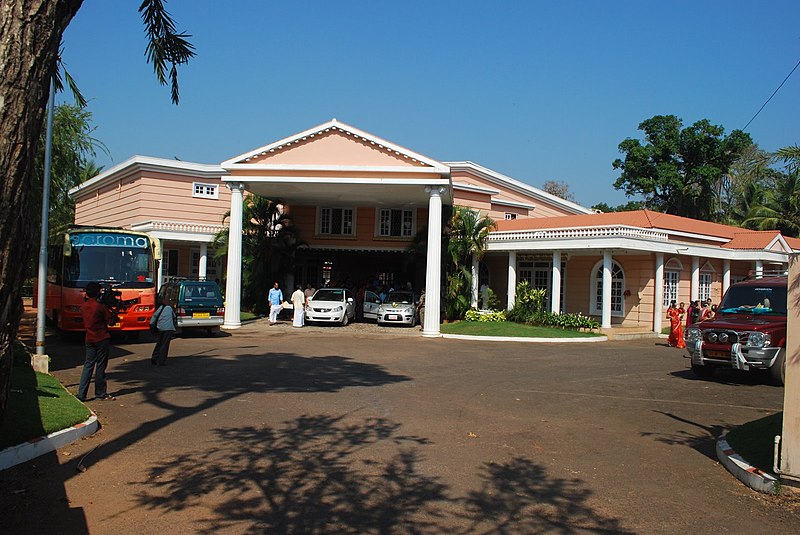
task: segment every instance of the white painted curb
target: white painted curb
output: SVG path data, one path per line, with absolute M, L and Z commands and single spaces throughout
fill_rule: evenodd
M 609 340 L 607 336 L 588 337 L 572 338 L 545 338 L 523 337 L 506 337 L 484 336 L 461 335 L 451 334 L 442 334 L 441 338 L 482 341 L 515 342 L 536 343 L 581 343 L 604 342 Z
M 726 468 L 729 472 L 746 485 L 754 490 L 765 493 L 774 494 L 778 493 L 779 484 L 778 479 L 771 474 L 764 472 L 748 463 L 732 449 L 725 439 L 726 435 L 724 435 L 718 439 L 716 446 L 716 453 L 719 460 Z
M 58 431 L 45 436 L 32 439 L 24 443 L 0 451 L 0 470 L 4 470 L 13 466 L 20 464 L 74 442 L 80 438 L 94 433 L 99 429 L 99 423 L 96 415 L 93 411 L 90 417 L 85 421 L 63 430 Z

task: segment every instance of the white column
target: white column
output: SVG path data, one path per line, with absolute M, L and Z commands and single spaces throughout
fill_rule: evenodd
M 690 297 L 691 301 L 699 300 L 699 280 L 700 268 L 699 264 L 700 258 L 696 256 L 692 256 L 692 263 Z
M 236 329 L 241 327 L 240 315 L 241 299 L 241 279 L 242 245 L 243 192 L 244 183 L 230 183 L 226 185 L 231 189 L 231 205 L 229 221 L 228 251 L 227 258 L 227 276 L 225 302 L 225 316 L 223 328 L 228 329 Z
M 165 259 L 165 251 L 162 246 L 162 258 L 158 261 L 157 276 L 157 281 L 156 286 L 158 292 L 163 284 L 163 267 Z
M 558 314 L 561 310 L 561 304 L 560 300 L 561 296 L 562 274 L 561 269 L 561 251 L 557 250 L 552 252 L 552 272 L 551 295 L 551 312 Z
M 199 260 L 198 275 L 200 279 L 205 279 L 207 275 L 207 266 L 208 246 L 206 242 L 200 244 L 200 255 Z
M 763 265 L 763 261 L 759 260 L 755 260 L 755 278 L 763 278 L 763 271 L 764 273 Z
M 507 296 L 507 310 L 511 310 L 514 306 L 515 302 L 516 283 L 516 251 L 510 251 L 508 258 L 508 273 Z
M 479 265 L 477 255 L 472 255 L 471 276 L 472 276 L 471 287 L 471 307 L 478 308 L 479 304 L 478 300 L 479 286 Z
M 422 335 L 426 337 L 440 337 L 441 254 L 441 228 L 442 206 L 441 195 L 445 192 L 443 187 L 425 187 L 429 195 L 427 255 L 425 309 L 425 316 Z
M 603 252 L 603 268 L 602 291 L 602 303 L 601 326 L 603 328 L 611 328 L 611 307 L 612 285 L 612 255 L 611 251 L 607 250 Z
M 663 310 L 664 292 L 664 253 L 656 253 L 655 271 L 654 292 L 654 301 L 653 312 L 654 316 L 653 327 L 653 332 L 660 334 L 662 329 Z
M 727 291 L 730 286 L 731 282 L 731 264 L 729 259 L 725 259 L 723 262 L 723 268 L 722 291 L 723 296 Z

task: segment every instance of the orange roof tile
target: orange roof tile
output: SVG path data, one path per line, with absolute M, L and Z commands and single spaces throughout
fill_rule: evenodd
M 769 231 L 744 231 L 736 233 L 733 238 L 722 247 L 731 249 L 752 250 L 764 250 L 781 232 L 774 230 Z
M 795 251 L 800 251 L 800 238 L 787 237 L 783 236 L 789 246 Z
M 542 218 L 520 218 L 513 220 L 497 221 L 497 231 L 530 230 L 552 228 L 575 228 L 599 226 L 622 225 L 644 228 L 660 229 L 732 239 L 736 233 L 743 232 L 741 228 L 646 210 L 617 212 Z

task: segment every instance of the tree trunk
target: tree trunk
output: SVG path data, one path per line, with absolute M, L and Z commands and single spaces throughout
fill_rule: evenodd
M 0 171 L 2 178 L 0 185 L 0 424 L 4 418 L 7 405 L 13 356 L 13 346 L 22 311 L 21 290 L 28 258 L 39 238 L 33 235 L 31 228 L 31 187 L 34 176 L 34 162 L 38 148 L 47 99 L 50 79 L 55 72 L 57 53 L 63 32 L 82 4 L 82 0 L 0 0 Z

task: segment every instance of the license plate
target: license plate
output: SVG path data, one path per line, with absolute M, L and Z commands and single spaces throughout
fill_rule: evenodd
M 707 351 L 706 352 L 708 357 L 715 358 L 727 359 L 730 358 L 730 354 L 728 352 L 715 350 L 709 350 Z
M 210 318 L 210 313 L 208 312 L 196 312 L 191 316 L 194 318 Z
M 399 320 L 399 316 L 397 315 L 389 315 L 388 314 L 387 319 L 392 320 Z

